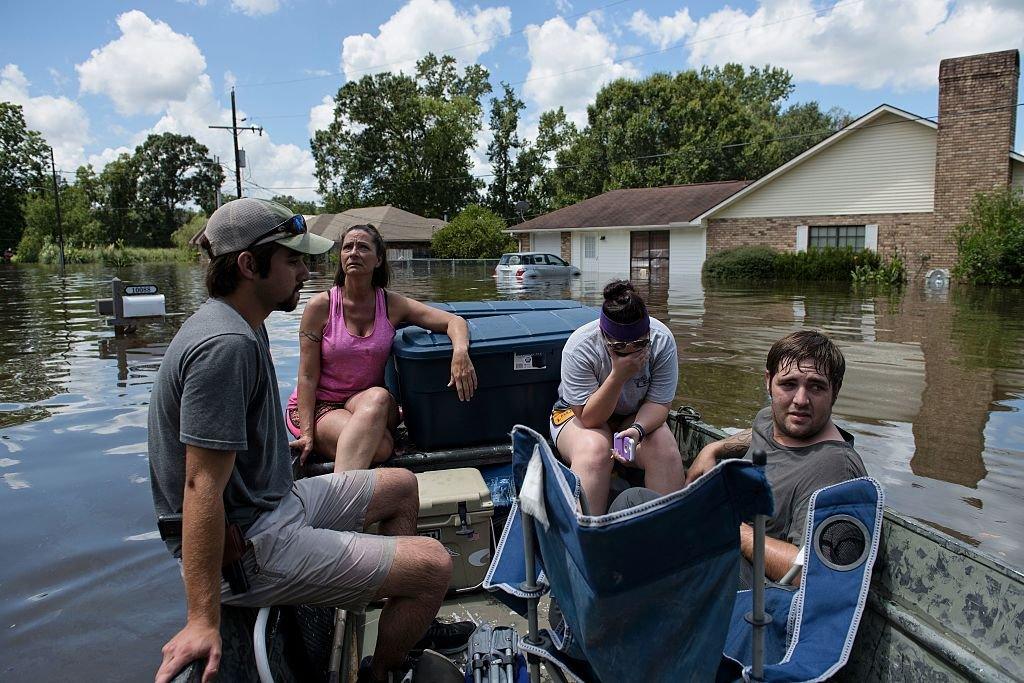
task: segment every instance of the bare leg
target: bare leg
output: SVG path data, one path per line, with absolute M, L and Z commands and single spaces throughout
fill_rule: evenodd
M 645 486 L 661 495 L 665 495 L 683 488 L 684 482 L 684 471 L 678 446 L 668 426 L 664 424 L 645 438 L 636 451 L 637 466 L 643 468 L 645 473 Z
M 375 480 L 374 491 L 368 507 L 364 523 L 367 527 L 379 521 L 379 534 L 391 536 L 415 536 L 419 508 L 418 487 L 415 475 L 408 470 L 395 468 L 379 468 L 374 470 Z
M 388 429 L 397 425 L 397 405 L 388 391 L 382 387 L 372 387 L 350 398 L 343 409 L 334 410 L 326 414 L 317 422 L 316 429 L 315 449 L 322 454 L 334 454 L 336 472 L 357 469 L 366 469 L 372 463 L 384 462 L 393 454 L 394 442 Z
M 589 513 L 593 515 L 604 514 L 607 508 L 611 474 L 613 466 L 610 451 L 612 443 L 612 435 L 608 427 L 603 425 L 595 429 L 588 429 L 581 426 L 576 418 L 572 418 L 559 433 L 556 446 L 563 459 L 570 464 L 570 468 L 579 478 L 588 503 Z

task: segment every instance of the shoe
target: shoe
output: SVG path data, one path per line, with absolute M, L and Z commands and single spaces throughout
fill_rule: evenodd
M 427 649 L 446 655 L 460 652 L 466 648 L 471 634 L 476 628 L 476 624 L 470 621 L 465 621 L 446 623 L 435 618 L 424 635 L 413 647 L 411 652 L 417 653 Z

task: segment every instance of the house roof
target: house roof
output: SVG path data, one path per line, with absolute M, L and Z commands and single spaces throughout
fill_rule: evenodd
M 712 216 L 719 211 L 759 189 L 785 173 L 860 130 L 869 127 L 881 117 L 888 114 L 896 116 L 908 122 L 916 123 L 936 131 L 938 127 L 935 122 L 887 104 L 883 104 L 857 119 L 838 131 L 739 191 L 721 200 L 716 204 L 709 207 L 694 219 L 696 222 Z M 877 125 L 890 125 L 889 122 Z
M 613 190 L 510 227 L 509 231 L 514 233 L 542 230 L 565 230 L 577 228 L 642 226 L 686 224 L 705 211 L 748 185 L 750 181 L 722 181 L 695 184 L 645 188 Z
M 443 220 L 426 218 L 390 205 L 358 208 L 335 214 L 322 214 L 307 218 L 307 224 L 310 231 L 338 242 L 344 230 L 353 225 L 370 223 L 376 227 L 387 242 L 429 242 L 434 231 L 445 225 Z

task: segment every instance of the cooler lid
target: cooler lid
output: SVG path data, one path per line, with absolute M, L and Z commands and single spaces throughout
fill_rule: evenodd
M 560 310 L 582 308 L 583 304 L 574 300 L 555 299 L 551 300 L 514 300 L 478 301 L 460 301 L 443 303 L 433 302 L 427 302 L 430 306 L 468 318 L 534 311 Z
M 551 342 L 564 342 L 570 334 L 582 325 L 597 319 L 599 315 L 597 308 L 581 307 L 560 310 L 524 312 L 467 319 L 470 335 L 470 351 L 502 350 L 518 345 Z M 411 326 L 397 331 L 392 348 L 393 353 L 399 358 L 431 358 L 451 355 L 451 342 L 446 334 L 431 332 L 423 328 Z
M 419 487 L 420 508 L 419 513 L 420 518 L 458 514 L 458 503 L 466 503 L 467 513 L 471 513 L 493 509 L 489 490 L 479 470 L 475 468 L 457 468 L 448 470 L 429 471 L 416 474 Z

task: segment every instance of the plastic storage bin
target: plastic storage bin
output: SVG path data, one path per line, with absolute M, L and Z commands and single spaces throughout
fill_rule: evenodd
M 472 587 L 481 583 L 490 563 L 492 503 L 488 488 L 479 470 L 471 467 L 420 473 L 416 475 L 418 481 L 420 505 L 416 534 L 433 537 L 442 543 L 452 559 L 453 570 L 449 589 Z
M 598 317 L 598 310 L 583 306 L 561 310 L 539 311 L 467 319 L 470 335 L 470 355 L 477 372 L 478 389 L 470 402 L 460 402 L 454 389 L 448 387 L 452 350 L 449 337 L 417 327 L 409 327 L 397 332 L 392 349 L 399 378 L 399 393 L 410 438 L 423 451 L 506 442 L 513 425 L 525 424 L 545 435 L 551 407 L 557 397 L 562 348 L 573 331 Z
M 430 306 L 455 314 L 468 319 L 472 318 L 537 311 L 546 311 L 576 309 L 585 307 L 580 302 L 573 300 L 513 300 L 448 302 L 444 303 L 428 302 Z

